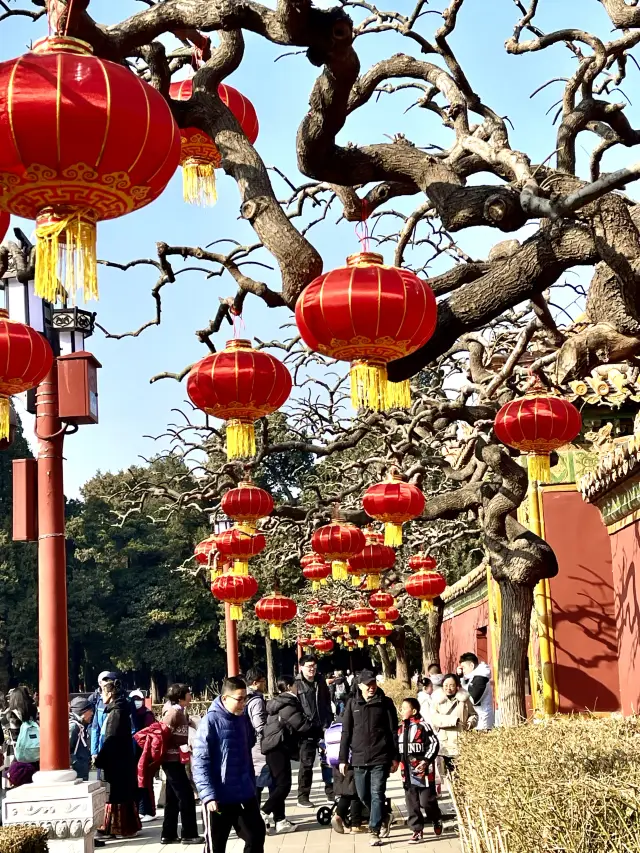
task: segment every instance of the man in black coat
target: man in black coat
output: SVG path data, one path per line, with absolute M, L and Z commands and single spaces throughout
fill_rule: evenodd
M 358 676 L 358 693 L 348 700 L 344 713 L 340 752 L 340 772 L 344 774 L 349 764 L 353 767 L 356 786 L 359 798 L 370 810 L 369 828 L 372 836 L 371 845 L 378 846 L 382 843 L 380 837 L 384 822 L 384 835 L 388 834 L 390 816 L 385 816 L 386 784 L 389 773 L 397 770 L 399 757 L 397 740 L 398 718 L 394 704 L 377 685 L 374 673 L 365 669 Z
M 296 680 L 298 697 L 307 718 L 313 724 L 308 736 L 301 741 L 300 746 L 298 785 L 298 805 L 302 807 L 313 808 L 310 797 L 313 775 L 313 768 L 318 750 L 319 741 L 323 738 L 325 729 L 334 721 L 329 690 L 324 678 L 317 670 L 318 660 L 313 654 L 305 654 L 300 661 L 300 670 Z M 327 782 L 325 789 L 328 798 L 333 799 L 333 786 Z

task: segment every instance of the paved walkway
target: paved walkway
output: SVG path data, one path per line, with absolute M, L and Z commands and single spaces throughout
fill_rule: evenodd
M 338 834 L 329 827 L 322 826 L 315 820 L 315 812 L 299 808 L 292 794 L 287 803 L 287 817 L 298 826 L 296 833 L 267 836 L 264 853 L 362 853 L 366 850 L 370 850 L 368 834 Z M 391 832 L 382 849 L 391 853 L 406 853 L 410 850 L 427 850 L 431 853 L 462 853 L 454 820 L 446 820 L 444 834 L 437 840 L 431 828 L 425 829 L 425 842 L 421 845 L 409 845 L 410 831 L 404 823 L 400 823 L 398 811 L 394 807 L 395 819 Z M 180 847 L 160 845 L 160 833 L 163 811 L 159 809 L 156 821 L 144 825 L 141 834 L 136 838 L 106 842 L 109 853 L 177 853 Z M 404 818 L 405 813 L 404 798 L 399 774 L 395 774 L 389 781 L 388 792 Z M 319 772 L 317 772 L 311 798 L 318 807 L 326 802 Z M 242 853 L 245 844 L 233 832 L 226 853 Z M 442 795 L 441 808 L 445 815 L 453 813 L 453 806 L 447 795 Z M 183 850 L 193 850 L 198 853 L 198 849 L 184 847 Z

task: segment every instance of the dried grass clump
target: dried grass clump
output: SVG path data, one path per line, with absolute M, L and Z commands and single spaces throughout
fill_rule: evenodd
M 19 825 L 17 824 L 4 827 L 0 827 L 0 853 L 47 853 L 48 848 L 47 841 L 47 831 L 41 827 L 30 825 Z
M 416 692 L 415 688 L 406 686 L 403 682 L 396 679 L 387 679 L 380 685 L 386 696 L 392 699 L 397 709 L 400 710 L 403 699 L 410 696 L 416 697 Z
M 640 853 L 640 718 L 624 719 L 559 716 L 550 720 L 517 728 L 465 735 L 454 782 L 455 794 L 462 824 L 461 832 L 465 849 L 474 853 L 601 853 Z

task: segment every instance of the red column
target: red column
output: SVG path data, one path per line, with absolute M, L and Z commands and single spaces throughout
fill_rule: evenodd
M 63 770 L 70 768 L 68 733 L 68 652 L 65 531 L 63 477 L 63 426 L 58 417 L 57 362 L 36 391 L 36 432 L 38 439 L 38 523 L 39 661 L 40 771 Z
M 240 670 L 239 663 L 237 622 L 230 619 L 230 604 L 225 602 L 225 625 L 226 637 L 227 659 L 227 672 L 228 676 L 238 676 Z

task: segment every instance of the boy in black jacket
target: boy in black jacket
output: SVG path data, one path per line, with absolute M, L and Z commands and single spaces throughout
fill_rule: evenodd
M 438 739 L 431 726 L 423 721 L 420 714 L 420 705 L 417 699 L 410 697 L 403 700 L 401 709 L 402 719 L 398 731 L 399 748 L 408 823 L 413 832 L 409 844 L 422 843 L 425 818 L 422 813 L 424 809 L 426 819 L 433 822 L 434 831 L 437 836 L 441 835 L 443 829 L 436 791 L 434 762 L 439 750 Z

